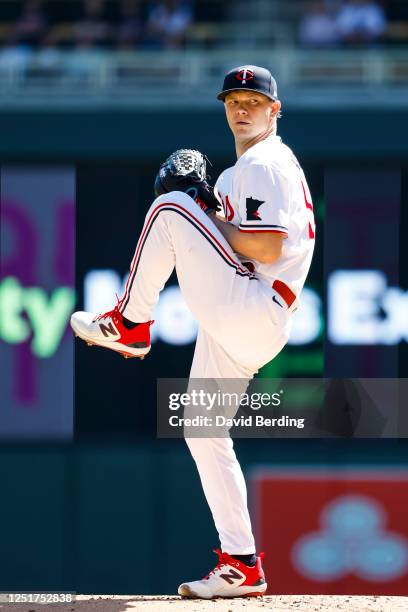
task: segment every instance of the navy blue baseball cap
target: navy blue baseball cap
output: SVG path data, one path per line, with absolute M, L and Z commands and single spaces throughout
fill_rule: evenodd
M 224 101 L 226 95 L 232 91 L 245 90 L 254 91 L 263 94 L 273 100 L 277 100 L 277 85 L 269 70 L 265 68 L 252 65 L 247 65 L 234 68 L 228 72 L 225 77 L 222 90 L 217 96 L 218 99 Z

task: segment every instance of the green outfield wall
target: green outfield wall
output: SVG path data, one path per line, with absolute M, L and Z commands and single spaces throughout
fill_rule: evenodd
M 128 445 L 101 444 L 57 446 L 1 446 L 0 451 L 0 475 L 1 489 L 0 522 L 1 538 L 0 591 L 53 591 L 71 590 L 83 593 L 151 594 L 174 593 L 178 583 L 186 579 L 206 574 L 215 559 L 210 549 L 218 547 L 218 540 L 193 461 L 183 441 L 152 440 Z M 251 471 L 258 466 L 291 467 L 324 466 L 328 475 L 341 468 L 376 466 L 381 455 L 382 470 L 408 465 L 406 444 L 398 441 L 374 440 L 370 441 L 238 440 L 235 446 L 249 484 L 249 497 L 252 504 L 250 479 Z
M 226 125 L 222 105 L 212 110 L 170 111 L 105 111 L 92 109 L 88 111 L 0 111 L 0 157 L 4 159 L 85 159 L 128 158 L 144 160 L 165 154 L 183 146 L 194 147 L 204 150 L 207 154 L 222 157 L 232 155 L 232 138 Z M 287 143 L 296 149 L 297 155 L 315 157 L 353 159 L 361 157 L 370 158 L 406 157 L 408 153 L 408 143 L 403 126 L 408 124 L 408 111 L 398 110 L 379 112 L 375 109 L 337 110 L 306 110 L 284 109 L 282 118 L 279 123 L 279 132 Z

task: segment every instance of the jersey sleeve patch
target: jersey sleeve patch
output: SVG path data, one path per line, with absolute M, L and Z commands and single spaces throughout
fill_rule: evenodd
M 256 199 L 251 197 L 246 197 L 246 217 L 248 221 L 255 220 L 253 221 L 258 221 L 262 220 L 259 210 L 258 210 L 261 205 L 265 203 L 264 201 Z
M 289 217 L 289 192 L 287 180 L 278 169 L 269 164 L 255 163 L 244 168 L 240 178 L 239 196 L 240 230 L 248 232 L 277 232 L 288 235 Z

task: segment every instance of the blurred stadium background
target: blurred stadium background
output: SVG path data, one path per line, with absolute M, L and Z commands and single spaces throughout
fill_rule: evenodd
M 233 142 L 225 123 L 222 106 L 215 98 L 226 69 L 246 62 L 268 66 L 277 79 L 284 112 L 277 130 L 302 161 L 312 191 L 318 228 L 316 253 L 289 347 L 259 374 L 271 377 L 408 377 L 407 262 L 406 258 L 408 161 L 408 3 L 404 0 L 331 0 L 311 2 L 292 0 L 160 0 L 156 2 L 133 0 L 1 0 L 0 5 L 0 160 L 1 164 L 0 375 L 0 479 L 0 590 L 72 590 L 83 593 L 173 593 L 179 581 L 207 573 L 217 539 L 191 457 L 182 441 L 156 439 L 156 378 L 187 376 L 197 327 L 182 299 L 174 277 L 163 293 L 155 317 L 155 341 L 150 357 L 140 364 L 74 343 L 67 323 L 74 308 L 108 310 L 120 293 L 147 206 L 158 165 L 173 150 L 184 146 L 201 149 L 212 159 L 212 177 L 234 162 Z M 408 448 L 397 427 L 394 439 L 238 440 L 235 445 L 249 483 L 252 512 L 260 549 L 265 549 L 273 593 L 357 593 L 408 595 Z

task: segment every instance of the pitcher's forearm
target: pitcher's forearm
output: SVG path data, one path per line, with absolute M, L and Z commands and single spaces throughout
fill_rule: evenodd
M 256 260 L 261 263 L 273 263 L 281 256 L 282 240 L 282 235 L 277 235 L 245 232 L 241 232 L 238 228 L 231 224 L 220 219 L 214 214 L 209 214 L 210 218 L 220 231 L 235 252 L 241 256 Z

